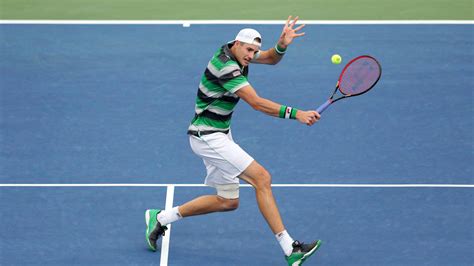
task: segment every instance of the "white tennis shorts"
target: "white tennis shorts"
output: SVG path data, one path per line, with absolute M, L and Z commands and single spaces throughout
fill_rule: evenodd
M 236 184 L 238 189 L 239 180 L 237 177 L 255 160 L 237 144 L 233 141 L 231 131 L 227 134 L 221 133 L 215 133 L 198 137 L 190 135 L 189 138 L 191 147 L 194 153 L 201 157 L 206 167 L 207 173 L 205 184 L 209 186 L 214 187 L 219 191 L 220 186 L 235 187 Z

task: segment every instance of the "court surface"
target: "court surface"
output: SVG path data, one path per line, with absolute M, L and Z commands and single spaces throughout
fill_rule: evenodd
M 371 54 L 382 63 L 382 78 L 374 90 L 361 97 L 339 102 L 327 110 L 319 123 L 312 127 L 258 113 L 241 101 L 233 117 L 232 127 L 235 140 L 271 172 L 274 184 L 334 184 L 329 186 L 275 187 L 274 192 L 287 228 L 291 235 L 303 241 L 321 238 L 324 242 L 320 250 L 306 265 L 472 265 L 474 261 L 473 222 L 472 101 L 474 49 L 472 24 L 446 25 L 376 25 L 307 25 L 304 39 L 296 40 L 281 63 L 275 66 L 251 65 L 249 79 L 261 96 L 302 109 L 316 108 L 328 97 L 343 66 L 330 64 L 331 54 L 340 53 L 345 61 L 361 54 Z M 0 104 L 0 184 L 202 184 L 205 168 L 189 147 L 185 129 L 192 118 L 197 86 L 208 60 L 218 47 L 233 38 L 242 25 L 66 25 L 21 25 L 1 24 L 0 77 L 1 87 Z M 160 265 L 160 253 L 148 252 L 144 236 L 144 210 L 166 207 L 167 186 L 127 186 L 27 187 L 1 186 L 0 191 L 0 256 L 2 265 L 86 265 L 97 264 L 120 265 Z M 170 236 L 168 265 L 285 265 L 281 250 L 259 213 L 252 188 L 242 187 L 240 208 L 236 211 L 186 219 L 173 224 Z M 175 186 L 174 206 L 204 193 L 214 193 L 211 189 L 198 186 Z M 262 33 L 264 50 L 273 46 L 281 30 L 281 25 L 244 25 L 254 27 Z M 436 184 L 441 186 L 394 187 L 389 184 Z M 371 184 L 376 186 L 356 187 L 361 184 Z

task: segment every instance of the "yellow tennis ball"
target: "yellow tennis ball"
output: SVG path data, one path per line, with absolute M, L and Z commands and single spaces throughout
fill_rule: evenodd
M 340 55 L 338 54 L 334 54 L 331 58 L 332 63 L 335 64 L 340 64 L 342 61 L 342 59 Z

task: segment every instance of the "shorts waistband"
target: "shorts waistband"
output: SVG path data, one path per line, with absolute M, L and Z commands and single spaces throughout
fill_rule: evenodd
M 187 133 L 188 135 L 192 135 L 198 137 L 205 135 L 207 135 L 215 133 L 221 133 L 228 134 L 229 132 L 229 130 L 221 131 L 196 131 L 188 130 Z

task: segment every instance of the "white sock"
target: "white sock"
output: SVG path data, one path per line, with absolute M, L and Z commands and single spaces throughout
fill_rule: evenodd
M 293 238 L 290 236 L 286 230 L 285 230 L 281 232 L 275 235 L 275 236 L 281 247 L 286 256 L 288 256 L 292 253 L 293 249 L 292 243 L 294 242 Z
M 176 221 L 182 219 L 182 217 L 178 210 L 178 206 L 175 207 L 169 210 L 164 210 L 157 214 L 157 219 L 161 224 L 162 225 L 167 225 Z

